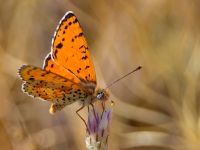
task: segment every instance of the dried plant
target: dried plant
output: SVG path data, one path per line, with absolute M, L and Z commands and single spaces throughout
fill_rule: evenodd
M 88 41 L 97 72 L 98 84 L 102 86 L 116 79 L 138 65 L 142 65 L 143 69 L 133 76 L 127 78 L 110 89 L 112 95 L 111 100 L 115 101 L 115 105 L 110 129 L 108 149 L 158 150 L 195 150 L 200 149 L 199 138 L 199 99 L 200 91 L 199 82 L 200 62 L 199 13 L 200 2 L 196 0 L 169 1 L 163 0 L 143 0 L 125 1 L 121 0 L 115 1 L 87 1 L 73 0 L 65 1 L 60 0 L 52 1 L 43 1 L 9 0 L 7 1 L 1 1 L 0 10 L 0 52 L 1 56 L 0 63 L 0 97 L 1 101 L 0 110 L 0 149 L 8 150 L 17 149 L 23 150 L 44 149 L 60 150 L 64 149 L 77 150 L 85 148 L 85 129 L 80 120 L 76 117 L 75 112 L 79 106 L 77 104 L 67 107 L 61 112 L 53 116 L 48 114 L 48 104 L 32 100 L 27 96 L 22 94 L 20 89 L 21 83 L 16 74 L 19 67 L 23 64 L 32 64 L 36 66 L 41 66 L 44 58 L 50 49 L 50 42 L 55 28 L 61 16 L 67 11 L 71 10 L 75 12 L 81 23 Z M 87 118 L 87 108 L 80 113 L 85 118 Z

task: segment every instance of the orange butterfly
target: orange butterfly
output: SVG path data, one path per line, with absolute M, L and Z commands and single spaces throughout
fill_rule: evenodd
M 19 75 L 24 82 L 22 86 L 23 91 L 29 95 L 34 97 L 38 97 L 44 100 L 51 102 L 50 113 L 54 113 L 60 110 L 66 106 L 76 101 L 83 101 L 83 106 L 77 110 L 77 114 L 82 118 L 78 113 L 83 107 L 93 103 L 96 99 L 104 101 L 107 100 L 109 96 L 106 90 L 96 88 L 96 78 L 95 71 L 90 54 L 86 40 L 84 36 L 83 31 L 79 23 L 77 17 L 72 13 L 74 12 L 68 11 L 63 17 L 59 23 L 52 40 L 52 44 L 51 51 L 46 57 L 44 61 L 43 68 L 36 67 L 29 65 L 23 65 L 19 70 Z

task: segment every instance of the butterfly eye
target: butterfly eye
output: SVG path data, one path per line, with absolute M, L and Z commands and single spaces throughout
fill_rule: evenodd
M 99 92 L 97 96 L 97 99 L 101 100 L 104 99 L 105 94 L 104 94 L 103 90 L 102 92 Z

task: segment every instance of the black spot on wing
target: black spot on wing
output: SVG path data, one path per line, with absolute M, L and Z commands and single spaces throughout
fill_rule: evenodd
M 79 37 L 83 36 L 83 32 L 79 33 L 78 37 Z
M 69 26 L 72 25 L 72 22 L 69 22 L 68 24 Z
M 44 72 L 46 73 L 41 74 L 42 78 L 43 77 L 49 73 Z
M 60 48 L 59 49 L 63 47 L 63 45 L 64 44 L 61 43 L 57 44 L 56 48 Z M 56 55 L 56 54 L 55 53 L 55 55 Z
M 30 79 L 29 77 L 29 80 L 34 81 L 35 79 L 31 77 Z
M 78 48 L 80 49 L 84 47 L 85 46 L 83 45 Z
M 80 73 L 81 69 L 80 67 L 77 71 L 77 73 Z
M 86 77 L 85 75 L 85 79 L 88 80 L 90 78 L 90 74 L 89 73 Z
M 88 58 L 88 57 L 89 56 L 85 56 L 80 59 L 85 60 Z
M 73 22 L 74 24 L 78 22 L 78 21 L 77 17 Z
M 82 51 L 80 52 L 82 53 L 86 53 L 86 50 Z
M 89 48 L 84 45 L 80 46 L 79 49 L 85 48 L 83 49 L 87 49 Z
M 85 70 L 89 68 L 91 66 L 87 66 L 86 65 Z

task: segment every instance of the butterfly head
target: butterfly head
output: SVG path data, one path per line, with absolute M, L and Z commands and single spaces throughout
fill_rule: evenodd
M 104 89 L 98 89 L 96 92 L 96 99 L 101 101 L 105 101 L 108 100 L 109 95 L 108 91 L 107 91 Z

